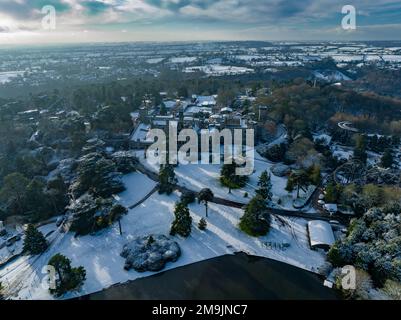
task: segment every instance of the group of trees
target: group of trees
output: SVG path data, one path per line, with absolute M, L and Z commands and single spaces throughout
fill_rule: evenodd
M 20 173 L 16 172 L 8 175 L 3 179 L 3 183 L 0 192 L 0 201 L 2 202 L 3 210 L 7 216 L 15 215 L 20 216 L 26 221 L 34 222 L 46 219 L 63 211 L 68 203 L 68 190 L 63 178 L 59 175 L 47 181 L 43 179 L 37 178 L 29 179 Z
M 77 268 L 71 267 L 71 261 L 66 257 L 60 254 L 56 254 L 49 260 L 48 265 L 54 267 L 56 279 L 50 279 L 50 283 L 54 284 L 54 287 L 50 286 L 49 292 L 59 297 L 70 291 L 79 289 L 85 281 L 86 275 L 86 271 L 82 266 Z M 25 231 L 23 250 L 24 254 L 35 255 L 39 255 L 46 251 L 49 245 L 43 234 L 33 225 L 30 223 Z M 53 276 L 53 274 L 49 274 L 49 276 Z M 0 290 L 1 292 L 1 285 Z
M 363 214 L 372 207 L 379 207 L 391 202 L 401 200 L 401 189 L 395 186 L 380 186 L 373 184 L 360 185 L 352 184 L 345 186 L 333 183 L 329 183 L 326 187 L 325 192 L 325 201 L 328 203 L 337 203 L 352 208 L 355 213 L 359 216 Z
M 123 184 L 120 179 L 121 175 L 117 170 L 115 163 L 110 159 L 105 158 L 101 153 L 94 152 L 83 156 L 79 159 L 78 164 L 77 173 L 78 175 L 76 180 L 71 187 L 73 193 L 75 197 L 78 197 L 84 193 L 87 192 L 97 197 L 101 197 L 106 198 L 121 192 L 125 189 Z
M 397 281 L 401 281 L 401 259 L 399 258 L 401 254 L 401 238 L 398 218 L 401 211 L 401 207 L 399 202 L 391 202 L 381 208 L 376 207 L 369 210 L 360 218 L 352 220 L 346 238 L 337 242 L 329 251 L 328 256 L 331 263 L 335 266 L 353 265 L 368 272 L 377 286 L 383 286 L 387 279 Z
M 305 192 L 310 185 L 318 186 L 321 180 L 321 176 L 320 167 L 317 165 L 313 165 L 307 169 L 303 169 L 297 170 L 292 172 L 287 181 L 286 191 L 292 192 L 296 187 L 297 191 L 297 198 L 301 197 L 300 196 L 300 190 L 303 190 Z
M 86 271 L 83 266 L 77 267 L 72 267 L 71 262 L 68 258 L 60 254 L 56 254 L 49 260 L 48 265 L 54 267 L 56 273 L 55 286 L 54 288 L 50 287 L 49 291 L 56 296 L 59 297 L 70 291 L 77 290 L 82 286 L 86 278 Z
M 69 208 L 72 214 L 71 225 L 70 230 L 76 232 L 77 235 L 85 235 L 105 228 L 113 224 L 114 222 L 119 220 L 122 216 L 128 212 L 126 208 L 118 204 L 113 204 L 113 199 L 95 198 L 89 194 L 85 194 L 84 196 L 72 202 Z
M 176 203 L 174 213 L 175 218 L 171 226 L 170 233 L 172 235 L 179 235 L 183 237 L 188 237 L 191 232 L 192 218 L 189 211 L 188 204 L 192 203 L 195 199 L 195 195 L 191 192 L 187 192 L 182 194 L 181 201 Z M 206 188 L 200 191 L 197 196 L 199 203 L 203 203 L 205 205 L 206 213 L 206 217 L 208 217 L 208 203 L 213 200 L 214 194 L 210 189 Z M 201 218 L 197 227 L 201 230 L 205 230 L 207 226 L 207 221 L 203 218 Z

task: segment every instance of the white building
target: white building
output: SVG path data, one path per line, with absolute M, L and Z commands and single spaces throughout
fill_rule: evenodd
M 308 221 L 308 231 L 309 235 L 310 245 L 312 249 L 317 249 L 319 248 L 327 250 L 334 244 L 335 240 L 331 225 L 327 222 L 318 220 Z

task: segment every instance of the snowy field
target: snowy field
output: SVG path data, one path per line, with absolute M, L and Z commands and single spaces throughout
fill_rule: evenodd
M 199 66 L 189 67 L 184 69 L 184 72 L 189 73 L 201 71 L 209 75 L 219 76 L 224 75 L 236 75 L 241 74 L 252 73 L 255 71 L 252 69 L 243 67 L 216 65 L 206 65 L 204 66 Z
M 179 200 L 178 192 L 169 196 L 155 193 L 143 203 L 122 218 L 123 237 L 119 235 L 117 224 L 94 235 L 76 238 L 70 233 L 64 234 L 57 231 L 54 223 L 40 228 L 46 233 L 54 229 L 56 231 L 48 237 L 52 244 L 49 250 L 39 257 L 20 257 L 0 270 L 0 276 L 7 293 L 12 293 L 14 299 L 54 299 L 42 285 L 39 279 L 43 279 L 42 269 L 54 254 L 61 253 L 70 258 L 73 266 L 83 265 L 87 272 L 87 278 L 80 292 L 69 293 L 64 299 L 96 292 L 117 283 L 121 283 L 155 274 L 151 272 L 139 273 L 133 270 L 127 271 L 123 270 L 124 260 L 120 255 L 123 245 L 136 236 L 155 234 L 168 234 L 173 218 L 174 203 Z M 215 257 L 240 251 L 250 254 L 279 260 L 315 272 L 324 262 L 324 255 L 309 249 L 305 220 L 294 218 L 273 218 L 272 229 L 267 236 L 257 238 L 249 237 L 238 229 L 239 218 L 243 215 L 242 210 L 213 204 L 209 205 L 208 227 L 206 231 L 201 231 L 196 227 L 200 218 L 205 216 L 205 206 L 195 203 L 190 205 L 191 216 L 193 217 L 193 226 L 191 236 L 186 239 L 175 237 L 182 250 L 182 255 L 176 263 L 167 265 L 165 270 Z M 140 174 L 131 174 L 124 178 L 127 190 L 119 195 L 121 203 L 125 205 L 136 203 L 150 191 L 154 185 L 148 178 Z M 287 243 L 288 248 L 280 247 Z M 7 291 L 11 287 L 14 291 Z
M 293 201 L 296 197 L 296 190 L 290 193 L 286 189 L 287 181 L 287 177 L 278 177 L 271 173 L 271 169 L 274 164 L 266 160 L 255 151 L 254 171 L 245 187 L 240 189 L 234 190 L 230 193 L 228 188 L 222 186 L 219 181 L 221 165 L 211 164 L 203 164 L 181 165 L 175 168 L 176 177 L 178 178 L 178 184 L 192 190 L 197 192 L 204 188 L 210 188 L 216 197 L 222 198 L 246 204 L 255 194 L 259 177 L 265 169 L 271 174 L 272 190 L 274 198 L 281 198 L 281 204 L 276 206 L 285 209 L 294 210 Z M 150 170 L 154 172 L 158 172 L 160 167 L 156 164 L 150 164 L 144 157 L 144 151 L 135 151 L 136 156 L 140 159 L 141 163 Z M 304 195 L 304 191 L 300 191 L 300 197 Z M 244 198 L 247 192 L 249 198 Z

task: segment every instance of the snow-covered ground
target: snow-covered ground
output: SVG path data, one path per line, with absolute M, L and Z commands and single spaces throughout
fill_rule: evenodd
M 274 197 L 281 200 L 280 208 L 294 210 L 293 201 L 296 197 L 296 191 L 289 193 L 286 189 L 287 181 L 287 177 L 278 177 L 271 173 L 271 168 L 274 164 L 268 161 L 255 152 L 254 168 L 254 172 L 249 178 L 247 185 L 244 188 L 233 190 L 230 194 L 228 188 L 222 186 L 219 180 L 221 168 L 221 165 L 213 164 L 198 164 L 180 165 L 174 169 L 178 180 L 178 184 L 194 191 L 199 191 L 204 188 L 210 188 L 216 197 L 222 198 L 246 204 L 250 198 L 254 196 L 259 178 L 263 171 L 266 170 L 271 174 L 272 192 Z M 150 163 L 145 159 L 143 150 L 134 152 L 143 165 L 154 172 L 159 172 L 159 165 Z M 303 196 L 302 190 L 299 195 Z M 248 198 L 244 197 L 247 192 Z
M 41 282 L 45 275 L 41 270 L 52 256 L 58 252 L 70 258 L 73 266 L 85 266 L 87 278 L 81 291 L 68 294 L 65 298 L 92 293 L 115 284 L 151 275 L 151 272 L 139 273 L 133 270 L 127 271 L 123 270 L 124 260 L 120 255 L 123 245 L 138 235 L 163 234 L 168 235 L 173 218 L 174 205 L 179 199 L 179 193 L 169 196 L 156 193 L 121 219 L 124 236 L 120 236 L 118 226 L 115 225 L 94 235 L 76 238 L 72 233 L 63 234 L 58 232 L 54 223 L 40 227 L 41 231 L 47 234 L 51 231 L 56 231 L 48 237 L 52 244 L 49 250 L 39 257 L 20 257 L 0 270 L 0 280 L 8 293 L 10 287 L 14 299 L 53 299 L 47 289 L 42 287 Z M 214 204 L 210 204 L 207 231 L 200 231 L 197 227 L 198 222 L 205 214 L 205 206 L 196 203 L 189 205 L 193 221 L 193 231 L 188 239 L 176 238 L 183 252 L 177 263 L 167 265 L 167 269 L 189 264 L 215 257 L 240 251 L 250 254 L 279 260 L 315 272 L 324 262 L 324 254 L 309 249 L 305 220 L 294 218 L 273 218 L 272 229 L 267 236 L 257 238 L 249 237 L 238 229 L 239 218 L 244 214 L 242 210 Z M 123 177 L 127 190 L 117 197 L 122 205 L 130 205 L 137 202 L 152 190 L 155 184 L 142 174 L 135 173 Z M 208 174 L 212 170 L 208 167 L 195 172 L 199 176 Z M 256 167 L 259 171 L 265 168 L 267 164 L 262 162 Z M 282 249 L 282 244 L 289 244 L 288 248 Z M 222 195 L 227 195 L 222 190 Z
M 133 270 L 127 271 L 123 270 L 124 260 L 120 255 L 123 245 L 136 236 L 154 234 L 168 234 L 173 217 L 174 203 L 179 200 L 179 194 L 175 193 L 170 196 L 155 194 L 122 218 L 123 237 L 119 235 L 117 224 L 94 235 L 75 238 L 73 233 L 62 234 L 58 230 L 48 237 L 52 244 L 49 250 L 39 257 L 20 257 L 0 270 L 0 280 L 6 288 L 13 288 L 14 299 L 53 299 L 47 289 L 42 287 L 40 280 L 45 276 L 41 271 L 53 254 L 61 253 L 70 258 L 73 266 L 84 266 L 88 276 L 80 292 L 68 293 L 67 298 L 92 293 L 115 284 L 151 275 L 151 272 L 139 273 Z M 249 237 L 238 229 L 239 218 L 244 214 L 241 210 L 210 203 L 207 231 L 200 231 L 197 227 L 197 223 L 205 214 L 205 206 L 196 203 L 189 205 L 193 221 L 193 230 L 189 239 L 176 238 L 182 250 L 182 256 L 176 263 L 167 265 L 167 269 L 189 264 L 211 258 L 240 251 L 255 255 L 279 260 L 308 270 L 315 271 L 324 264 L 324 254 L 309 249 L 305 220 L 294 218 L 273 218 L 272 228 L 267 236 L 257 238 Z M 133 174 L 123 178 L 128 190 L 119 195 L 121 204 L 135 203 L 151 189 L 152 183 L 141 174 Z M 48 232 L 55 229 L 55 224 L 41 227 L 42 231 Z M 284 249 L 279 246 L 289 244 L 288 248 Z
M 139 173 L 131 173 L 124 176 L 122 180 L 127 189 L 122 193 L 115 197 L 123 206 L 129 207 L 136 204 L 155 188 L 157 182 L 155 182 L 144 175 Z
M 189 67 L 184 69 L 184 72 L 189 73 L 201 71 L 209 75 L 219 76 L 226 75 L 236 75 L 240 74 L 253 73 L 254 71 L 255 70 L 249 68 L 232 66 L 214 65 L 207 65 L 203 66 L 199 66 Z

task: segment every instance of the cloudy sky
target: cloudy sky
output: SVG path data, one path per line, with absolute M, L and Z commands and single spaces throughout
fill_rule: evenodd
M 92 42 L 105 41 L 175 41 L 198 40 L 390 40 L 401 40 L 401 1 L 387 0 L 235 0 L 0 0 L 0 44 L 26 43 Z M 352 4 L 357 10 L 357 30 L 343 30 L 340 25 L 343 16 L 341 12 L 342 6 Z M 42 22 L 43 17 L 42 8 L 47 5 L 55 6 L 56 12 L 56 30 L 44 30 Z

